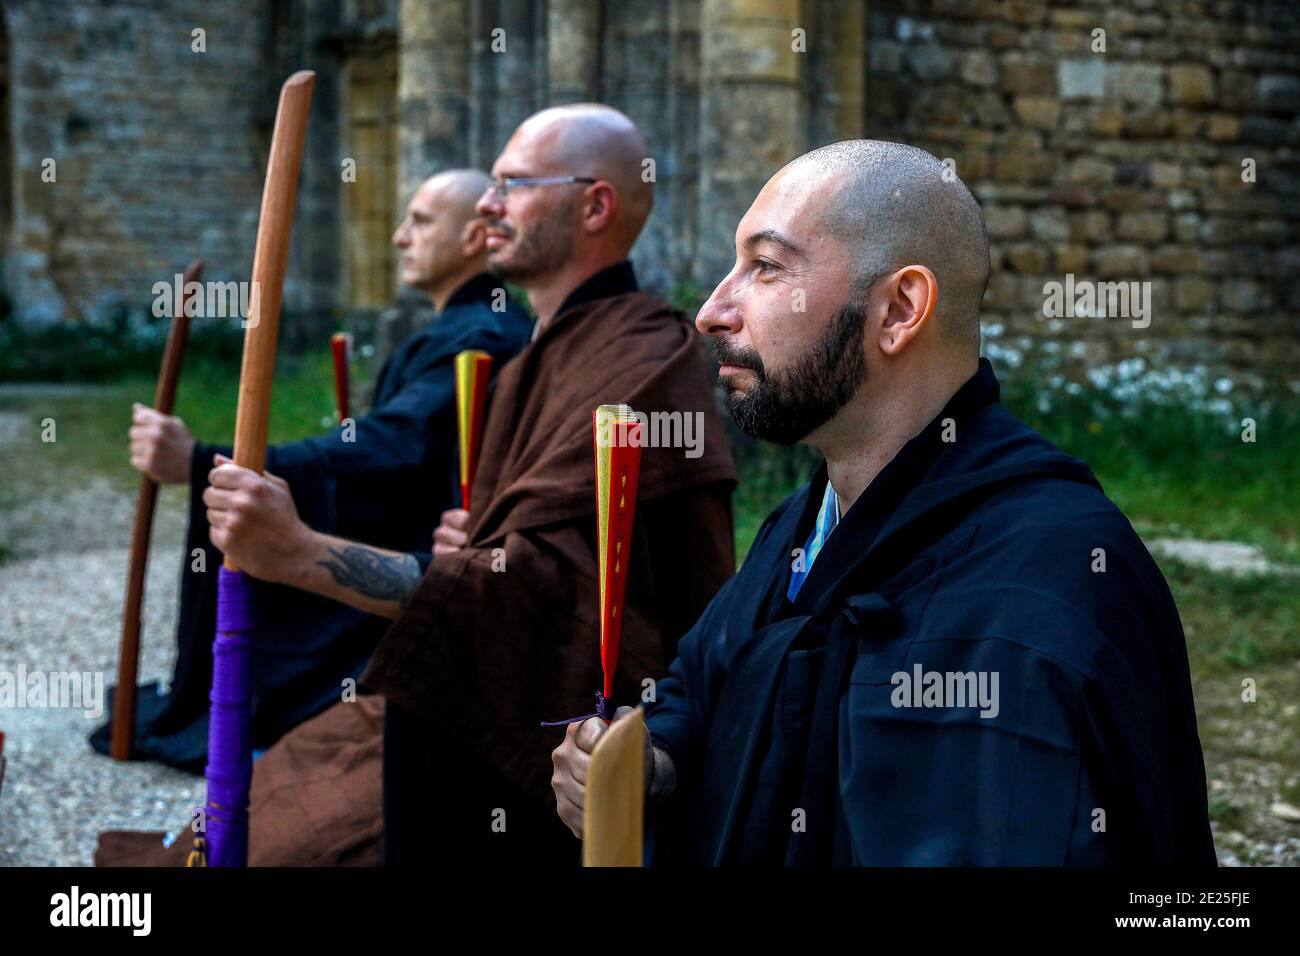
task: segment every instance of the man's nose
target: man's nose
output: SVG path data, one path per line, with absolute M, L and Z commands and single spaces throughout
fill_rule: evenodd
M 696 329 L 702 334 L 710 336 L 725 335 L 734 335 L 739 331 L 743 323 L 739 308 L 728 296 L 725 279 L 714 291 L 710 297 L 700 309 L 695 320 Z
M 405 248 L 410 242 L 408 233 L 404 225 L 397 228 L 393 234 L 391 241 L 394 246 L 398 248 Z
M 488 187 L 476 203 L 475 209 L 477 214 L 492 219 L 501 219 L 504 212 L 504 205 L 497 192 L 496 185 Z

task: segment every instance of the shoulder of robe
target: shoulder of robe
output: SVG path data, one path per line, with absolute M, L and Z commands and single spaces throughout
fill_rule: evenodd
M 926 609 L 926 637 L 973 644 L 996 640 L 998 657 L 1038 655 L 1042 662 L 1095 679 L 1124 674 L 1170 652 L 1186 653 L 1174 602 L 1160 571 L 1119 511 L 1070 516 L 1054 526 L 1047 523 L 1029 526 L 1017 535 L 996 534 L 996 542 L 981 548 L 982 527 L 964 558 L 942 572 L 942 578 Z

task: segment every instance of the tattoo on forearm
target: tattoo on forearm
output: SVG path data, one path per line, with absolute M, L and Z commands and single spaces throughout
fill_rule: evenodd
M 349 546 L 342 549 L 328 548 L 333 560 L 316 562 L 329 571 L 336 583 L 371 598 L 382 600 L 392 600 L 404 605 L 418 586 L 423 576 L 419 563 L 411 554 L 386 555 L 361 546 Z

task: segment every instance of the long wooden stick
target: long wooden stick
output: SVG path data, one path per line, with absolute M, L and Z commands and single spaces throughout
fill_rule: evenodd
M 297 190 L 315 73 L 300 70 L 283 83 L 277 110 L 260 212 L 242 362 L 233 456 L 236 464 L 260 473 L 264 467 L 271 392 L 281 301 Z M 239 867 L 247 864 L 250 789 L 252 769 L 251 704 L 253 697 L 253 642 L 256 619 L 255 594 L 251 581 L 227 558 L 218 573 L 216 634 L 213 646 L 213 668 L 209 715 L 205 849 L 206 864 L 215 867 Z
M 633 713 L 613 723 L 598 741 L 590 760 L 586 786 L 583 829 L 583 865 L 589 867 L 639 867 L 643 865 L 644 777 L 646 730 L 643 710 L 638 707 Z
M 295 202 L 315 73 L 301 70 L 286 80 L 282 87 L 261 205 L 240 379 L 233 457 L 236 464 L 261 473 L 264 469 L 270 401 L 284 279 L 286 270 Z M 231 570 L 237 570 L 228 559 L 225 565 Z
M 147 476 L 142 476 L 138 494 L 122 623 L 118 673 L 110 756 L 119 761 L 130 759 L 134 731 L 142 606 L 152 526 L 158 489 L 158 484 Z M 153 408 L 164 414 L 172 414 L 184 354 L 189 334 L 191 303 L 197 289 L 191 290 L 189 284 L 200 282 L 204 267 L 202 260 L 196 259 L 186 267 L 168 336 L 156 388 Z

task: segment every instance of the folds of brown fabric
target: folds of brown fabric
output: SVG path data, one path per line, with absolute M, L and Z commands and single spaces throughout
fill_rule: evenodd
M 550 801 L 550 753 L 562 734 L 538 723 L 589 711 L 599 678 L 592 410 L 599 404 L 626 403 L 639 412 L 691 415 L 703 425 L 698 458 L 679 447 L 643 448 L 617 698 L 635 705 L 649 680 L 662 677 L 681 637 L 735 568 L 730 503 L 735 474 L 699 337 L 689 322 L 656 297 L 636 292 L 588 302 L 563 313 L 501 371 L 489 405 L 473 499 L 483 503 L 471 520 L 469 548 L 435 558 L 416 594 L 380 646 L 362 680 L 394 703 L 482 754 L 494 768 L 542 802 Z
M 381 796 L 383 700 L 373 695 L 339 703 L 291 731 L 255 763 L 250 796 L 249 866 L 373 866 L 380 865 L 382 828 Z M 185 829 L 169 849 L 163 846 L 163 833 L 108 831 L 101 835 L 93 858 L 97 867 L 184 866 L 192 845 L 192 834 Z

